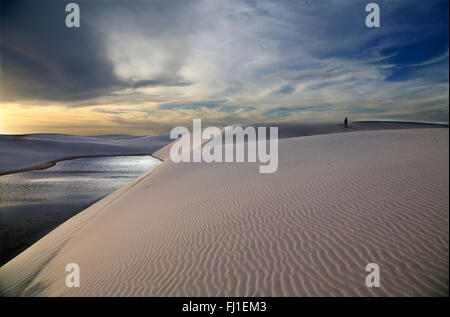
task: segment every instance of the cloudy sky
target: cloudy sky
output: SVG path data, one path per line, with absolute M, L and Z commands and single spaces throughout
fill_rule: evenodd
M 352 120 L 379 119 L 436 122 L 448 122 L 449 96 L 449 67 L 448 0 L 396 0 L 376 1 L 381 9 L 381 27 L 368 29 L 365 25 L 365 5 L 372 1 L 350 0 L 295 0 L 277 1 L 255 0 L 220 0 L 77 1 L 81 10 L 81 28 L 67 28 L 65 6 L 71 1 L 41 1 L 1 0 L 0 109 L 0 133 L 50 132 L 84 134 L 124 133 L 135 134 L 164 133 L 178 125 L 191 126 L 193 118 L 201 118 L 206 125 L 284 121 L 342 121 L 346 115 Z

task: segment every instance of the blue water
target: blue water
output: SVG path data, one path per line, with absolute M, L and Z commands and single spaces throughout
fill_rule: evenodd
M 82 158 L 58 162 L 55 166 L 47 169 L 0 176 L 0 207 L 21 204 L 47 204 L 58 203 L 85 204 L 99 199 L 105 196 L 158 165 L 161 161 L 149 156 L 119 156 L 111 157 Z
M 0 176 L 0 266 L 19 253 L 57 226 L 79 212 L 136 178 L 152 169 L 162 162 L 150 156 L 116 156 L 108 157 L 82 158 L 58 162 L 51 168 L 8 175 Z

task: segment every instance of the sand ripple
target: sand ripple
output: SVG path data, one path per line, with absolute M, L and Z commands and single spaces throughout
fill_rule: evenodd
M 174 164 L 167 161 L 149 174 L 111 195 L 68 221 L 0 269 L 0 289 L 5 295 L 122 296 L 422 296 L 448 295 L 449 224 L 448 185 L 448 129 L 442 129 L 360 132 L 349 134 L 313 136 L 280 140 L 279 170 L 274 174 L 259 174 L 257 163 L 221 164 Z M 66 288 L 64 266 L 70 262 L 79 263 L 81 270 L 81 287 L 77 289 Z M 381 272 L 381 288 L 365 287 L 365 266 L 372 261 L 379 264 Z

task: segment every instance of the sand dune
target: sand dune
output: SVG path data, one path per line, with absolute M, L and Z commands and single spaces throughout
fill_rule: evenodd
M 342 133 L 366 131 L 383 130 L 414 129 L 437 128 L 448 128 L 448 124 L 423 123 L 419 122 L 382 121 L 357 121 L 353 122 L 350 122 L 348 128 L 344 128 L 343 122 L 292 122 L 270 123 L 264 123 L 250 126 L 270 127 L 278 126 L 279 133 L 278 131 L 279 138 L 289 138 L 293 137 L 317 135 L 336 133 Z
M 171 141 L 168 135 L 146 136 L 107 135 L 103 136 L 82 136 L 55 134 L 30 134 L 28 135 L 0 135 L 0 175 L 39 168 L 46 168 L 52 166 L 55 161 L 78 157 L 108 155 L 129 155 L 150 154 L 163 147 Z
M 258 163 L 173 163 L 167 160 L 153 171 L 122 188 L 64 223 L 17 257 L 0 268 L 0 291 L 3 295 L 70 296 L 380 296 L 423 296 L 448 295 L 449 222 L 448 193 L 448 129 L 416 129 L 333 134 L 281 139 L 279 145 L 279 168 L 275 174 L 258 174 Z M 366 288 L 364 267 L 371 262 L 380 264 L 381 288 Z M 65 265 L 72 262 L 78 263 L 81 271 L 81 288 L 65 287 Z M 154 154 L 158 157 L 167 158 L 167 147 Z
M 165 146 L 170 142 L 169 135 L 142 136 L 126 135 L 107 135 L 83 136 L 41 133 L 43 134 L 9 135 L 0 135 L 0 175 L 53 166 L 54 162 L 71 158 L 89 156 L 112 155 L 128 155 L 151 154 Z M 442 125 L 422 123 L 389 122 L 377 121 L 352 122 L 347 130 L 342 123 L 324 122 L 305 122 L 265 123 L 257 126 L 279 126 L 279 138 L 286 138 L 302 136 L 347 132 L 374 130 L 448 127 L 448 125 Z

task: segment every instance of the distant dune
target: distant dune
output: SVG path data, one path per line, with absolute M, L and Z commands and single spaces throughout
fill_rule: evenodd
M 354 122 L 350 122 L 348 128 L 344 128 L 343 122 L 292 122 L 270 123 L 264 123 L 253 125 L 251 126 L 259 126 L 264 127 L 273 126 L 277 126 L 279 130 L 279 138 L 285 138 L 325 134 L 336 133 L 356 132 L 361 131 L 387 130 L 408 129 L 442 128 L 448 128 L 448 124 L 421 123 L 417 122 L 384 121 L 356 121 Z
M 339 133 L 343 128 L 338 125 L 312 129 L 327 130 L 329 134 L 296 137 L 319 132 L 287 124 L 280 124 L 279 156 L 278 172 L 271 174 L 258 174 L 258 163 L 172 163 L 168 156 L 170 144 L 155 153 L 164 163 L 65 222 L 15 258 L 0 268 L 0 294 L 10 296 L 376 296 L 448 296 L 449 254 L 449 130 L 444 128 L 404 125 L 399 131 L 400 123 L 395 127 L 378 128 L 388 130 Z M 74 262 L 80 265 L 81 288 L 65 287 L 65 265 Z M 372 262 L 379 264 L 381 287 L 369 288 L 365 286 L 366 265 Z
M 172 141 L 168 134 L 152 136 L 119 135 L 115 134 L 107 135 L 83 136 L 43 133 L 41 134 L 9 135 L 0 135 L 0 175 L 29 170 L 46 168 L 52 166 L 54 162 L 77 157 L 109 155 L 131 155 L 152 154 Z M 289 123 L 269 123 L 260 124 L 256 126 L 279 126 L 279 137 L 283 138 L 323 134 L 360 131 L 384 129 L 427 128 L 448 127 L 448 125 L 417 123 L 370 121 L 352 122 L 348 129 L 344 129 L 343 124 L 330 122 L 302 123 L 295 122 Z
M 89 156 L 114 155 L 131 155 L 150 154 L 163 147 L 171 141 L 168 135 L 146 136 L 109 135 L 101 136 L 81 136 L 57 134 L 30 134 L 26 135 L 0 135 L 0 175 L 34 169 L 45 168 L 53 165 L 55 161 L 78 157 Z

